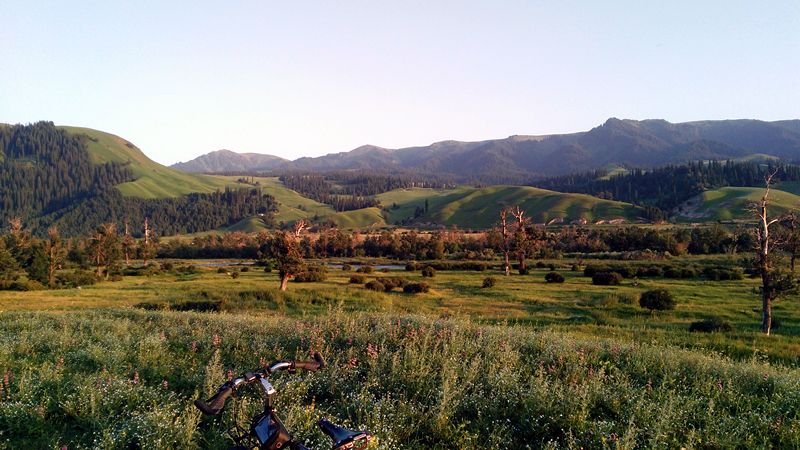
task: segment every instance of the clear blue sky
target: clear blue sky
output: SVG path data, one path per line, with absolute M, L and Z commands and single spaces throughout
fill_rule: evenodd
M 612 117 L 639 119 L 662 118 L 672 121 L 737 118 L 777 119 L 800 118 L 800 1 L 431 1 L 113 1 L 36 1 L 0 0 L 0 122 L 15 123 L 45 120 L 100 129 L 126 137 L 159 162 L 172 163 L 222 148 L 295 158 L 349 150 L 366 143 L 392 148 L 427 144 L 444 139 L 479 140 L 518 134 L 543 134 L 586 130 Z

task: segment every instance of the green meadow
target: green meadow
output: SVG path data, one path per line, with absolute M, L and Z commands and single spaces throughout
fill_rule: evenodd
M 365 274 L 366 281 L 395 276 L 430 284 L 429 293 L 376 292 L 349 281 L 355 272 L 329 266 L 324 282 L 291 283 L 288 292 L 279 292 L 277 275 L 229 261 L 218 267 L 191 266 L 191 261 L 176 261 L 174 269 L 147 276 L 130 276 L 76 289 L 1 293 L 0 310 L 0 448 L 228 448 L 219 419 L 202 418 L 190 403 L 197 397 L 210 395 L 229 369 L 237 373 L 257 367 L 261 359 L 306 358 L 311 350 L 322 351 L 331 367 L 315 374 L 277 375 L 278 406 L 288 428 L 315 449 L 329 445 L 313 424 L 320 417 L 374 433 L 373 448 L 791 448 L 800 446 L 800 307 L 794 297 L 779 301 L 774 312 L 780 323 L 771 337 L 759 333 L 757 282 L 751 279 L 720 281 L 658 278 L 624 279 L 619 286 L 596 286 L 569 260 L 549 261 L 565 279 L 564 284 L 543 281 L 550 267 L 508 277 L 499 272 L 437 271 L 432 279 L 400 269 Z M 674 310 L 651 312 L 638 306 L 639 294 L 655 287 L 668 289 L 679 303 Z M 732 325 L 730 332 L 689 333 L 690 323 L 714 316 Z M 732 258 L 686 258 L 673 259 L 670 264 L 696 267 L 733 264 Z M 256 397 L 244 394 L 243 411 L 256 411 Z M 481 287 L 488 276 L 496 279 L 494 287 Z

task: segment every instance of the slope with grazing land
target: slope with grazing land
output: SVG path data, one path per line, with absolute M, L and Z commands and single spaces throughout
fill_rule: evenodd
M 641 210 L 631 204 L 601 199 L 581 194 L 569 194 L 522 186 L 492 186 L 480 189 L 464 187 L 450 190 L 444 189 L 413 189 L 393 191 L 377 196 L 388 211 L 387 215 L 390 223 L 406 220 L 472 228 L 489 228 L 497 222 L 499 211 L 505 206 L 520 206 L 534 222 L 543 223 L 555 220 L 567 222 L 584 220 L 590 223 L 600 220 L 623 219 L 628 222 L 638 220 Z M 415 219 L 414 216 L 419 207 L 424 213 Z M 428 200 L 428 211 L 424 212 L 425 200 Z
M 751 187 L 726 187 L 704 192 L 686 202 L 677 209 L 676 216 L 679 220 L 688 221 L 731 220 L 755 220 L 755 216 L 748 209 L 749 205 L 760 201 L 766 189 Z M 775 189 L 771 189 L 769 194 L 771 214 L 776 215 L 800 209 L 800 196 L 787 192 Z
M 233 183 L 220 178 L 206 175 L 191 174 L 166 167 L 151 160 L 139 149 L 134 145 L 126 140 L 115 135 L 92 129 L 75 127 L 59 126 L 72 135 L 84 135 L 88 137 L 87 148 L 94 163 L 99 164 L 111 162 L 127 163 L 137 180 L 116 186 L 123 195 L 142 198 L 164 198 L 175 197 L 191 193 L 209 193 L 229 187 L 238 187 Z

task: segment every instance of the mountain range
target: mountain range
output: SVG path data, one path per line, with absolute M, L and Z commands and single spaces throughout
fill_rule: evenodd
M 741 159 L 755 157 L 775 157 L 787 160 L 800 160 L 800 120 L 767 121 L 753 120 L 731 120 L 673 123 L 663 120 L 624 120 L 612 118 L 601 125 L 585 132 L 537 136 L 517 135 L 506 138 L 473 142 L 443 141 L 426 146 L 392 149 L 366 145 L 347 152 L 333 153 L 318 157 L 304 157 L 291 161 L 275 156 L 222 150 L 203 155 L 191 161 L 175 164 L 173 168 L 196 173 L 298 170 L 303 171 L 364 170 L 445 174 L 464 179 L 502 180 L 514 177 L 559 175 L 595 169 L 611 165 L 646 168 L 699 160 L 718 159 Z

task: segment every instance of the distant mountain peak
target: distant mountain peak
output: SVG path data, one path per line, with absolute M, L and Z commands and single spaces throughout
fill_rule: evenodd
M 425 146 L 389 149 L 373 145 L 362 145 L 348 152 L 332 153 L 318 157 L 305 157 L 292 161 L 266 155 L 213 152 L 186 163 L 172 166 L 179 169 L 198 172 L 293 170 L 312 171 L 347 170 L 353 169 L 427 173 L 473 180 L 524 179 L 539 176 L 559 175 L 601 168 L 609 164 L 633 167 L 652 167 L 701 159 L 732 159 L 758 154 L 787 159 L 800 159 L 800 119 L 769 122 L 754 120 L 727 120 L 672 123 L 662 119 L 635 120 L 611 117 L 601 125 L 584 132 L 546 135 L 513 135 L 506 138 L 472 142 L 445 140 Z

